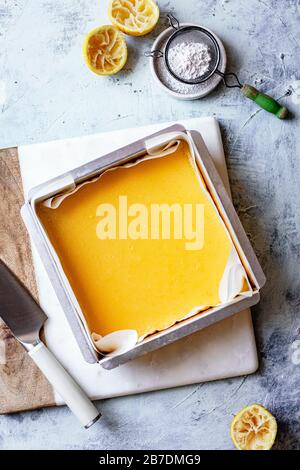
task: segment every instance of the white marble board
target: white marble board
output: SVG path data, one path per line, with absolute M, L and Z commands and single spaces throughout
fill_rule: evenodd
M 245 311 L 159 350 L 110 371 L 106 371 L 96 364 L 92 365 L 86 363 L 83 359 L 39 257 L 33 247 L 34 263 L 39 293 L 40 302 L 49 318 L 45 327 L 45 334 L 48 345 L 62 363 L 74 376 L 92 399 L 99 399 L 132 394 L 243 375 L 253 373 L 257 368 L 257 354 L 250 311 Z M 31 187 L 97 157 L 161 129 L 173 123 L 164 123 L 143 127 L 102 133 L 84 137 L 19 147 L 20 165 L 25 195 Z M 197 118 L 180 121 L 186 128 L 200 131 L 206 144 L 225 183 L 229 190 L 229 184 L 221 136 L 218 122 L 212 118 Z M 56 404 L 62 404 L 60 397 L 56 395 Z

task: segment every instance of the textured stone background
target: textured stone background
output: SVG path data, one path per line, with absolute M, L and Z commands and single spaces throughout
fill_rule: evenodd
M 299 273 L 300 241 L 299 223 L 300 219 L 300 130 L 299 125 L 300 99 L 295 88 L 290 96 L 282 98 L 294 114 L 291 120 L 282 122 L 264 112 L 257 112 L 255 105 L 241 96 L 237 90 L 227 90 L 222 86 L 205 99 L 197 102 L 179 102 L 164 94 L 152 81 L 144 51 L 149 49 L 157 33 L 164 28 L 164 18 L 151 36 L 130 40 L 130 55 L 125 71 L 115 77 L 104 79 L 94 76 L 82 63 L 81 46 L 85 32 L 106 21 L 106 0 L 6 0 L 0 0 L 0 147 L 29 143 L 183 118 L 212 115 L 221 120 L 235 204 L 269 280 L 260 304 L 253 312 L 260 359 L 260 369 L 255 375 L 247 377 L 124 398 L 108 400 L 100 404 L 104 417 L 99 425 L 85 432 L 74 424 L 74 419 L 66 409 L 51 409 L 0 417 L 0 448 L 81 448 L 208 449 L 230 449 L 229 426 L 233 413 L 251 402 L 260 402 L 269 408 L 278 418 L 280 429 L 276 447 L 280 449 L 300 448 L 300 277 Z M 254 84 L 278 98 L 283 96 L 296 78 L 300 79 L 300 5 L 298 0 L 175 0 L 158 2 L 163 14 L 172 10 L 180 20 L 199 22 L 215 31 L 223 40 L 229 56 L 229 69 L 237 71 L 241 79 Z

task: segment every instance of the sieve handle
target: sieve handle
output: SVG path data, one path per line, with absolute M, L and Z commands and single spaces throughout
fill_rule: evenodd
M 245 96 L 253 101 L 259 106 L 263 109 L 275 115 L 280 119 L 284 119 L 288 116 L 288 112 L 287 108 L 283 106 L 274 99 L 266 94 L 262 93 L 252 86 L 247 84 L 244 84 L 241 90 Z

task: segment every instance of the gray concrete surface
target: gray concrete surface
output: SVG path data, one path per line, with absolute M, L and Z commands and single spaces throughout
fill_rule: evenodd
M 86 0 L 13 0 L 0 0 L 0 147 L 10 146 L 183 118 L 212 115 L 221 121 L 234 200 L 244 225 L 250 236 L 268 279 L 260 305 L 253 310 L 253 314 L 260 358 L 260 370 L 253 376 L 130 397 L 108 400 L 101 403 L 104 417 L 100 423 L 87 431 L 81 430 L 67 409 L 51 409 L 0 417 L 0 448 L 56 449 L 232 449 L 229 426 L 233 414 L 247 404 L 260 401 L 274 413 L 279 422 L 278 449 L 300 449 L 300 318 L 300 281 L 299 268 L 300 246 L 300 130 L 299 126 L 300 102 L 295 83 L 293 93 L 281 99 L 293 113 L 292 119 L 283 122 L 264 112 L 257 112 L 255 105 L 241 96 L 237 90 L 228 90 L 221 86 L 207 98 L 197 102 L 179 102 L 164 94 L 152 80 L 144 53 L 164 25 L 164 19 L 149 37 L 130 39 L 130 55 L 125 71 L 115 77 L 104 79 L 95 76 L 84 66 L 81 55 L 81 45 L 85 33 L 93 27 L 107 22 L 106 2 Z M 284 95 L 295 79 L 300 79 L 300 5 L 298 0 L 182 0 L 165 1 L 158 1 L 163 15 L 171 9 L 180 20 L 199 22 L 215 31 L 223 40 L 229 56 L 229 69 L 237 71 L 242 81 L 247 81 L 278 98 Z

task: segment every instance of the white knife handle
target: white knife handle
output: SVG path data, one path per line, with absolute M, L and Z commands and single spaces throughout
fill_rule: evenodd
M 92 403 L 80 387 L 58 361 L 52 353 L 46 347 L 43 342 L 39 342 L 38 344 L 28 351 L 29 354 L 33 360 L 40 369 L 51 384 L 59 394 L 84 427 L 87 428 L 94 424 L 101 415 L 97 409 Z

